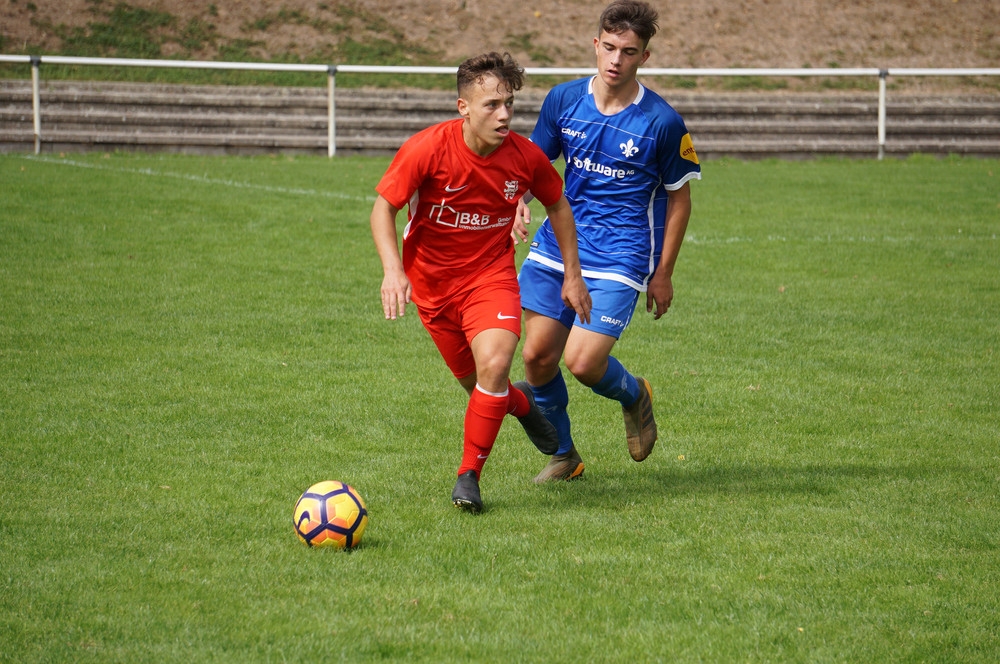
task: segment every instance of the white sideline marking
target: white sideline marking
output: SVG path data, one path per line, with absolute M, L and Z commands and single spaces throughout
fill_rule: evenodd
M 275 193 L 309 196 L 316 196 L 369 203 L 374 201 L 375 197 L 356 196 L 332 191 L 321 191 L 312 189 L 292 188 L 257 184 L 245 182 L 179 173 L 157 171 L 150 168 L 126 168 L 81 162 L 69 159 L 27 155 L 23 158 L 33 161 L 99 170 L 178 179 L 212 185 L 217 185 Z
M 880 237 L 860 235 L 847 235 L 843 236 L 831 235 L 820 235 L 797 237 L 790 238 L 785 236 L 771 235 L 759 238 L 745 236 L 709 238 L 689 233 L 685 236 L 684 244 L 701 245 L 721 245 L 762 242 L 767 243 L 810 242 L 826 244 L 843 243 L 849 244 L 854 243 L 864 244 L 883 243 L 889 244 L 902 243 L 924 242 L 929 240 L 940 241 L 997 241 L 999 236 L 995 233 L 987 235 L 974 235 L 959 229 L 952 235 L 940 235 L 932 237 L 904 236 L 897 237 L 888 235 Z

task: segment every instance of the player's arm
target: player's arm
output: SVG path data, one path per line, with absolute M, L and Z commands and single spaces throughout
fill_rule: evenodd
M 553 91 L 550 90 L 543 102 L 530 138 L 531 142 L 540 148 L 552 163 L 562 154 L 562 147 L 559 138 L 560 134 L 556 121 L 557 116 L 556 109 L 557 105 L 553 98 Z M 511 236 L 515 245 L 520 241 L 526 243 L 528 238 L 527 226 L 531 223 L 531 212 L 528 205 L 535 197 L 529 190 L 518 203 L 512 228 Z
M 665 223 L 662 254 L 658 265 L 647 285 L 647 312 L 653 312 L 655 306 L 654 319 L 658 319 L 669 309 L 673 296 L 672 276 L 676 262 L 687 228 L 692 208 L 690 185 L 689 181 L 678 190 L 669 192 Z
M 399 210 L 389 203 L 386 199 L 379 195 L 373 207 L 370 219 L 371 229 L 376 248 L 383 267 L 384 275 L 381 287 L 381 300 L 386 319 L 394 319 L 405 314 L 405 304 L 411 301 L 412 287 L 404 272 L 398 242 L 396 227 L 396 216 Z
M 520 242 L 527 242 L 528 234 L 527 226 L 531 221 L 531 212 L 528 204 L 535 198 L 529 190 L 518 202 L 513 223 L 511 235 L 514 245 L 516 245 Z
M 592 303 L 589 293 L 583 280 L 579 258 L 577 238 L 574 219 L 571 208 L 565 196 L 561 195 L 556 203 L 545 208 L 558 243 L 563 260 L 564 270 L 564 280 L 562 290 L 562 298 L 565 304 L 574 309 L 582 322 L 589 323 Z

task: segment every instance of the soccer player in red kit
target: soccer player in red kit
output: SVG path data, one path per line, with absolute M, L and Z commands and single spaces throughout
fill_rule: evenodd
M 452 497 L 455 506 L 475 513 L 483 509 L 478 482 L 505 415 L 512 414 L 521 422 L 533 443 L 544 453 L 551 454 L 558 443 L 558 435 L 534 404 L 530 389 L 510 384 L 509 372 L 521 331 L 521 308 L 511 232 L 518 201 L 529 190 L 545 206 L 564 259 L 563 301 L 588 321 L 591 301 L 580 272 L 574 219 L 562 189 L 562 179 L 542 151 L 524 137 L 510 131 L 514 94 L 523 84 L 523 71 L 509 54 L 486 53 L 460 64 L 457 77 L 459 118 L 427 128 L 406 141 L 377 186 L 378 195 L 371 214 L 371 230 L 384 272 L 380 293 L 386 319 L 404 315 L 406 304 L 412 301 L 446 363 L 469 396 L 464 425 L 463 455 Z M 398 247 L 395 215 L 406 205 L 409 219 L 403 232 L 402 257 Z

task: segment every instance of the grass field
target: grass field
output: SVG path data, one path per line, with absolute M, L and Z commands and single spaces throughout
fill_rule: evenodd
M 618 407 L 571 383 L 575 438 L 588 467 L 582 481 L 537 487 L 530 480 L 545 462 L 513 421 L 506 423 L 483 477 L 484 515 L 461 514 L 448 502 L 458 461 L 464 399 L 414 315 L 389 323 L 380 315 L 380 271 L 367 226 L 373 187 L 388 161 L 380 158 L 219 158 L 98 154 L 0 157 L 0 662 L 322 661 L 326 659 L 501 662 L 979 662 L 1000 660 L 1000 366 L 1000 161 L 915 158 L 902 161 L 708 162 L 693 189 L 695 212 L 677 269 L 675 306 L 660 322 L 639 314 L 616 353 L 628 367 L 651 380 L 661 437 L 651 458 L 637 465 L 627 455 Z M 291 509 L 301 491 L 322 478 L 348 481 L 363 493 L 372 516 L 362 547 L 350 553 L 307 549 L 292 534 Z

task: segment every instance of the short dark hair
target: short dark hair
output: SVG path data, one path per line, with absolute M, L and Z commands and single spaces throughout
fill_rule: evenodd
M 458 93 L 460 97 L 466 89 L 472 85 L 481 83 L 486 76 L 495 76 L 501 83 L 505 84 L 513 91 L 519 91 L 523 85 L 524 71 L 508 52 L 501 53 L 489 52 L 467 59 L 458 67 L 457 82 Z
M 598 33 L 620 34 L 631 29 L 646 45 L 658 30 L 658 12 L 649 4 L 641 0 L 615 0 L 601 13 L 598 29 Z

